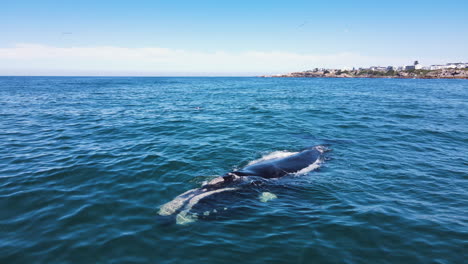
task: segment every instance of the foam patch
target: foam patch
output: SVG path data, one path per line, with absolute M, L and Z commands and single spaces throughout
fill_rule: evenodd
M 275 194 L 268 192 L 263 192 L 259 197 L 260 201 L 265 203 L 271 200 L 277 199 L 278 198 Z

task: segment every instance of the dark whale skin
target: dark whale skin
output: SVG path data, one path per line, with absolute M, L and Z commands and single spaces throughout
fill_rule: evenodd
M 296 154 L 284 158 L 280 158 L 264 161 L 259 162 L 243 168 L 237 171 L 230 172 L 233 174 L 240 176 L 257 176 L 265 178 L 278 178 L 288 174 L 297 172 L 309 166 L 321 158 L 322 152 L 315 147 L 314 148 L 305 150 Z

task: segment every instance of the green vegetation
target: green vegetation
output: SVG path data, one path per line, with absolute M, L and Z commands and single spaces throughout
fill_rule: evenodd
M 375 72 L 374 71 L 370 70 L 358 70 L 357 73 L 358 76 L 363 75 L 371 75 Z
M 468 79 L 468 68 L 460 69 L 427 70 L 426 69 L 400 70 L 396 70 L 392 69 L 388 70 L 380 69 L 382 70 L 360 69 L 347 70 L 333 69 L 316 69 L 302 72 L 296 72 L 285 75 L 274 77 L 330 77 L 351 78 L 355 77 L 366 78 L 426 78 L 430 79 L 441 78 L 447 78 Z
M 415 70 L 414 73 L 418 75 L 426 76 L 429 72 L 433 72 L 430 70 L 425 70 L 419 69 L 421 70 Z

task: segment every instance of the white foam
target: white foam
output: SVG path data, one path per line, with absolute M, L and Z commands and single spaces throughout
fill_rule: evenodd
M 322 159 L 318 158 L 316 161 L 305 168 L 302 169 L 294 173 L 294 175 L 301 175 L 306 174 L 321 167 L 322 163 Z
M 264 161 L 271 160 L 288 157 L 299 153 L 299 152 L 277 151 L 265 155 L 259 159 L 249 162 L 247 166 L 248 166 Z M 306 174 L 318 168 L 322 165 L 323 160 L 319 158 L 315 162 L 304 168 L 292 174 L 297 175 L 301 175 Z M 324 153 L 326 150 L 326 148 L 322 146 L 317 146 L 315 147 L 320 153 Z
M 276 151 L 265 155 L 259 159 L 249 162 L 247 166 L 248 166 L 264 161 L 282 158 L 288 157 L 298 153 L 300 152 L 294 152 L 280 151 Z
M 323 154 L 324 153 L 328 151 L 330 151 L 330 149 L 324 146 L 320 145 L 316 146 L 315 145 L 315 149 L 319 151 L 319 152 Z
M 259 197 L 260 201 L 265 203 L 271 200 L 279 198 L 274 194 L 269 192 L 262 192 L 262 193 Z

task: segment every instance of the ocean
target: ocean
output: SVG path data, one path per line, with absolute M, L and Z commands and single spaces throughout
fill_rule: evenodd
M 128 77 L 0 77 L 0 242 L 0 263 L 343 263 L 464 263 L 468 257 L 468 85 L 467 80 L 274 78 Z M 236 194 L 222 195 L 200 202 L 199 217 L 188 223 L 178 223 L 158 214 L 160 207 L 182 193 L 201 186 L 205 182 L 257 160 L 293 153 L 314 145 L 324 145 L 330 150 L 320 166 L 304 173 L 286 176 Z

